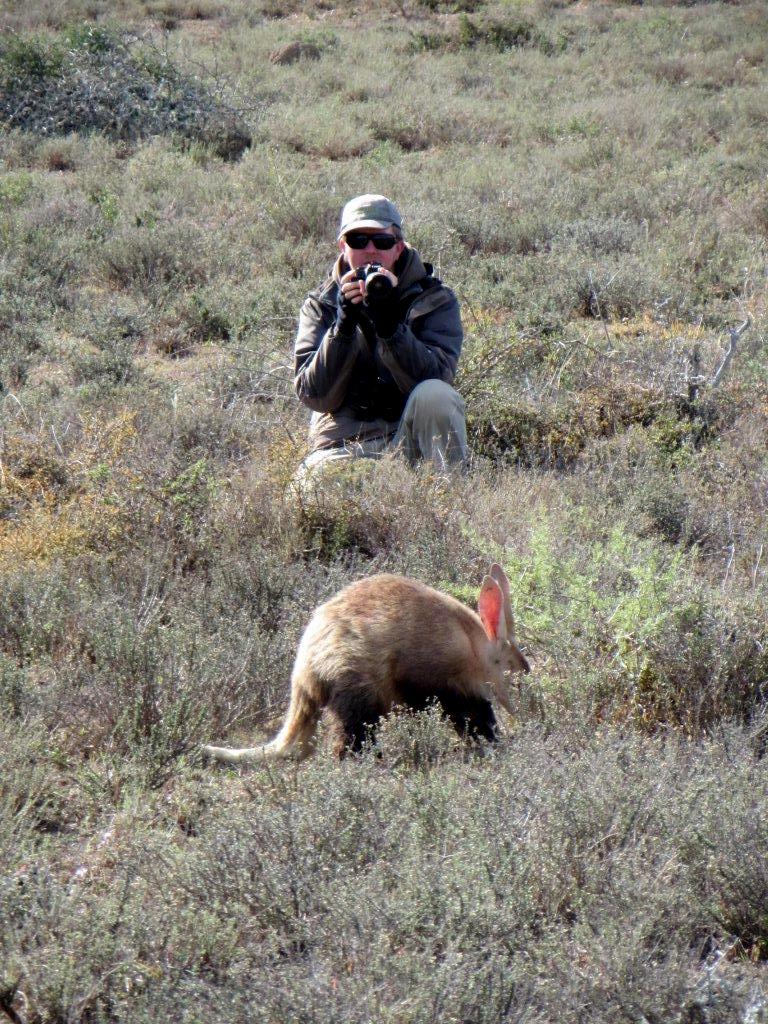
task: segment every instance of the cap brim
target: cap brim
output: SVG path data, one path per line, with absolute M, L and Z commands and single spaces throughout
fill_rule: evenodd
M 358 230 L 364 228 L 387 229 L 395 225 L 391 222 L 385 222 L 378 220 L 369 219 L 354 221 L 349 224 L 344 226 L 339 234 L 338 239 L 341 240 L 345 235 L 351 231 Z

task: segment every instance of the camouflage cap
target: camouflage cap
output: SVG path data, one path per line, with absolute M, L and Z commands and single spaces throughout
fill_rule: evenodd
M 371 194 L 364 194 L 349 201 L 342 210 L 340 231 L 338 236 L 339 240 L 349 231 L 364 228 L 375 228 L 382 229 L 394 227 L 402 232 L 402 221 L 399 212 L 394 204 L 387 198 L 381 195 Z

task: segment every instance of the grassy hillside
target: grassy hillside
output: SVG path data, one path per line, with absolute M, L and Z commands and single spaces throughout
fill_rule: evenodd
M 719 1024 L 768 1020 L 767 722 L 768 268 L 768 11 L 763 3 L 460 2 L 297 3 L 268 0 L 7 0 L 0 12 L 0 693 L 0 1015 L 19 1024 L 166 1021 Z M 361 481 L 326 481 L 308 498 L 289 486 L 305 448 L 307 417 L 291 393 L 291 349 L 300 302 L 331 265 L 338 214 L 346 198 L 365 191 L 385 191 L 403 210 L 407 236 L 461 299 L 466 338 L 459 381 L 469 412 L 472 471 L 450 482 L 385 461 Z M 322 753 L 310 764 L 235 772 L 201 765 L 201 741 L 243 742 L 272 733 L 284 710 L 295 645 L 313 607 L 350 580 L 382 570 L 408 573 L 472 603 L 488 562 L 504 563 L 532 676 L 500 746 L 484 758 L 468 757 L 434 713 L 388 721 L 376 751 L 338 765 Z

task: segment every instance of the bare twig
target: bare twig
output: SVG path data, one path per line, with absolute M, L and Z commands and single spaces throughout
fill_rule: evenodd
M 757 556 L 753 570 L 752 577 L 753 588 L 757 587 L 757 577 L 763 553 L 763 545 L 761 544 L 758 551 Z
M 9 392 L 6 396 L 5 401 L 10 400 L 16 403 L 24 418 L 27 424 L 31 423 L 30 422 L 29 417 L 23 405 L 16 395 Z
M 50 424 L 50 431 L 57 449 L 60 455 L 65 457 L 65 453 L 57 435 L 55 427 L 53 424 Z M 67 426 L 67 430 L 65 433 L 69 430 Z
M 728 348 L 720 365 L 713 377 L 710 384 L 713 389 L 718 386 L 726 373 L 737 348 L 738 341 L 751 324 L 751 317 L 747 316 L 743 323 L 737 327 L 729 329 L 729 341 Z
M 701 354 L 698 343 L 688 355 L 689 370 L 686 376 L 687 384 L 687 396 L 689 403 L 694 404 L 699 396 L 700 389 L 705 386 L 712 389 L 717 387 L 722 381 L 729 367 L 737 348 L 738 341 L 751 324 L 751 319 L 748 315 L 742 324 L 729 330 L 729 341 L 727 349 L 718 368 L 710 379 L 701 369 Z
M 727 517 L 728 531 L 730 542 L 726 549 L 728 552 L 728 559 L 722 584 L 723 590 L 727 586 L 735 560 L 736 550 L 736 542 L 731 512 L 728 512 Z
M 601 321 L 607 342 L 611 343 L 611 339 L 606 318 L 600 304 L 599 296 L 590 270 L 588 276 L 591 301 L 598 316 Z M 606 284 L 606 288 L 610 286 L 619 274 L 618 269 L 610 278 Z

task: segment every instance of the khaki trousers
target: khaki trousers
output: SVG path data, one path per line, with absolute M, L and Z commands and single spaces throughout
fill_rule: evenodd
M 409 397 L 399 424 L 392 434 L 360 441 L 347 441 L 341 447 L 316 450 L 304 460 L 298 472 L 299 478 L 311 474 L 317 467 L 341 460 L 359 458 L 378 458 L 388 452 L 400 451 L 413 466 L 420 461 L 429 463 L 440 472 L 465 466 L 468 458 L 464 400 L 451 386 L 436 378 L 418 384 Z

